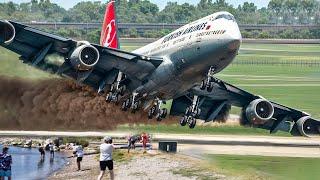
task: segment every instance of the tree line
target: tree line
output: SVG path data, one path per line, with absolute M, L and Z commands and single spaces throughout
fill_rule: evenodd
M 161 11 L 157 5 L 147 0 L 116 0 L 116 4 L 118 21 L 124 23 L 186 23 L 200 18 L 218 11 L 227 11 L 233 14 L 236 18 L 239 24 L 300 24 L 304 25 L 309 24 L 320 24 L 320 2 L 315 0 L 271 0 L 267 7 L 259 8 L 253 3 L 246 2 L 236 8 L 224 0 L 200 0 L 198 4 L 194 5 L 188 3 L 180 4 L 176 2 L 169 2 Z M 37 21 L 38 22 L 102 22 L 106 4 L 99 1 L 94 2 L 90 1 L 80 2 L 73 7 L 67 10 L 49 0 L 31 0 L 30 2 L 17 4 L 12 2 L 0 3 L 0 19 L 8 19 L 23 22 Z M 279 32 L 259 32 L 251 31 L 243 32 L 244 37 L 277 38 L 298 38 L 294 36 L 302 36 L 299 38 L 319 38 L 319 32 L 315 30 L 310 30 L 306 29 L 301 35 L 296 35 L 295 30 L 289 29 Z M 129 30 L 121 33 L 129 37 L 143 36 L 146 37 L 159 37 L 168 32 L 167 30 L 159 31 L 152 31 L 138 32 L 134 29 Z M 58 33 L 78 36 L 80 34 L 84 34 L 80 31 L 66 30 L 61 30 Z M 88 34 L 96 35 L 100 33 L 93 31 Z

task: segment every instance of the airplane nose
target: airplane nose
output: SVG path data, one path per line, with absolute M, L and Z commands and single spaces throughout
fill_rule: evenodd
M 228 46 L 229 49 L 231 50 L 235 50 L 239 49 L 240 45 L 242 41 L 242 37 L 238 26 L 237 24 L 233 26 L 235 27 L 231 29 L 228 34 L 229 36 L 230 42 Z
M 234 51 L 239 49 L 240 48 L 241 40 L 240 39 L 237 39 L 233 40 L 229 43 L 228 48 L 229 50 Z

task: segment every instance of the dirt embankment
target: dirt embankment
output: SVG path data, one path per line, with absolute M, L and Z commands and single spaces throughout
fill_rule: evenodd
M 126 124 L 143 123 L 148 121 L 147 116 L 145 112 L 139 112 L 135 114 L 121 111 L 119 106 L 112 104 L 105 103 L 105 96 L 100 96 L 90 87 L 77 84 L 70 80 L 60 79 L 51 79 L 36 81 L 21 79 L 4 77 L 0 77 L 0 129 L 3 130 L 109 130 L 113 129 L 120 124 Z M 165 121 L 170 123 L 170 120 Z

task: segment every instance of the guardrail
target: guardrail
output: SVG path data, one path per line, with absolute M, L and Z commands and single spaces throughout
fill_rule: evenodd
M 254 65 L 261 65 L 278 66 L 292 66 L 309 67 L 320 67 L 320 61 L 318 60 L 311 60 L 307 61 L 303 60 L 281 60 L 277 61 L 261 60 L 237 60 L 231 63 L 233 64 L 230 65 Z

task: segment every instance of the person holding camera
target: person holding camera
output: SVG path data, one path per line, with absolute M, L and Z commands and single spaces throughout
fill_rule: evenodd
M 112 138 L 110 137 L 106 137 L 102 140 L 105 142 L 100 145 L 100 175 L 98 176 L 98 180 L 101 180 L 103 177 L 105 173 L 106 168 L 108 168 L 110 175 L 110 179 L 113 180 L 114 180 L 113 164 L 113 160 L 112 155 L 114 147 L 112 143 Z

